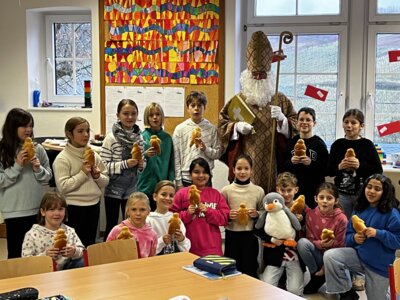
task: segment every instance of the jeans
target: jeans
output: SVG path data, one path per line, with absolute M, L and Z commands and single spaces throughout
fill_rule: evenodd
M 298 260 L 294 261 L 282 261 L 281 267 L 279 267 L 268 265 L 260 276 L 260 279 L 265 282 L 278 287 L 279 280 L 283 272 L 286 268 L 286 274 L 287 278 L 286 283 L 286 289 L 291 293 L 302 297 L 304 285 L 304 275 Z
M 84 267 L 84 260 L 81 256 L 81 258 L 75 259 L 73 259 L 68 262 L 64 265 L 63 270 L 78 268 Z
M 311 274 L 313 274 L 320 270 L 323 265 L 323 254 L 320 250 L 316 248 L 314 244 L 306 238 L 301 238 L 298 242 L 297 246 L 298 252 L 303 261 L 308 268 Z
M 357 197 L 356 195 L 349 195 L 341 193 L 339 193 L 339 201 L 348 220 L 350 219 L 353 211 L 354 205 L 356 203 Z
M 353 248 L 334 248 L 336 249 L 331 249 L 325 252 L 324 260 L 326 283 L 326 293 L 333 294 L 343 293 L 350 290 L 352 286 L 351 276 L 350 272 L 356 272 L 365 274 L 365 288 L 367 299 L 374 300 L 382 300 L 390 298 L 388 293 L 389 289 L 389 282 L 388 278 L 382 276 L 369 269 L 359 260 L 356 250 Z

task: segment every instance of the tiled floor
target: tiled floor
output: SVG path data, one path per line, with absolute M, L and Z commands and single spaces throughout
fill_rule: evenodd
M 326 294 L 324 293 L 317 293 L 319 294 L 308 295 L 304 297 L 305 299 L 314 300 L 333 300 L 337 299 L 335 296 Z M 4 238 L 0 238 L 0 260 L 6 259 L 7 257 L 6 243 L 6 239 Z M 367 300 L 367 298 L 364 292 L 359 292 L 360 298 L 360 300 Z

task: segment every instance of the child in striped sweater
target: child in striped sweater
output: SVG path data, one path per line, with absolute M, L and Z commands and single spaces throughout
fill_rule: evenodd
M 206 160 L 212 172 L 214 165 L 214 160 L 219 159 L 223 152 L 221 141 L 217 132 L 217 128 L 206 119 L 204 117 L 207 101 L 205 94 L 202 92 L 192 91 L 186 98 L 186 105 L 190 118 L 186 120 L 177 126 L 173 134 L 173 140 L 175 156 L 175 178 L 177 189 L 191 185 L 192 183 L 189 171 L 189 166 L 193 160 L 200 157 Z M 200 136 L 193 133 L 200 128 Z M 209 184 L 211 186 L 211 175 Z

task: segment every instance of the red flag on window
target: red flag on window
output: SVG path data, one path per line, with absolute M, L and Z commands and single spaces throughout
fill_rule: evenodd
M 275 51 L 273 52 L 272 63 L 279 61 L 285 60 L 285 59 L 287 56 L 283 54 L 283 50 L 280 56 L 279 53 L 279 51 Z
M 378 132 L 381 137 L 399 132 L 400 132 L 400 121 L 394 121 L 396 122 L 386 123 L 388 124 L 377 125 Z
M 327 97 L 328 93 L 328 91 L 314 87 L 316 86 L 307 85 L 305 92 L 305 95 L 316 99 L 321 101 L 325 101 Z
M 400 60 L 400 50 L 391 50 L 393 51 L 388 51 L 389 61 L 390 62 L 399 62 Z

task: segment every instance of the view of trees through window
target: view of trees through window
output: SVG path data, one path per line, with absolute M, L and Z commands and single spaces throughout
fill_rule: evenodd
M 91 23 L 53 23 L 54 41 L 55 83 L 55 95 L 84 95 L 84 80 L 91 80 L 92 76 L 91 45 Z
M 375 101 L 374 118 L 375 126 L 400 120 L 400 112 L 398 109 L 400 102 L 400 63 L 396 62 L 390 63 L 388 59 L 388 51 L 393 50 L 395 46 L 393 45 L 400 45 L 400 34 L 377 34 L 376 39 L 376 55 L 375 78 Z M 393 134 L 382 137 L 379 136 L 376 129 L 374 132 L 374 141 L 381 143 L 400 143 L 400 133 Z
M 336 138 L 336 110 L 338 94 L 337 88 L 338 84 L 338 68 L 339 38 L 338 34 L 313 34 L 311 35 L 295 35 L 292 43 L 287 45 L 283 44 L 283 50 L 287 58 L 281 62 L 280 70 L 279 91 L 284 93 L 293 101 L 296 111 L 302 107 L 307 106 L 314 108 L 316 112 L 318 121 L 322 120 L 315 129 L 315 133 L 329 143 L 333 142 Z M 307 85 L 312 85 L 328 91 L 328 98 L 323 102 L 304 95 Z M 279 46 L 279 36 L 268 36 L 273 49 L 277 50 Z M 276 63 L 274 63 L 272 69 L 276 75 Z

